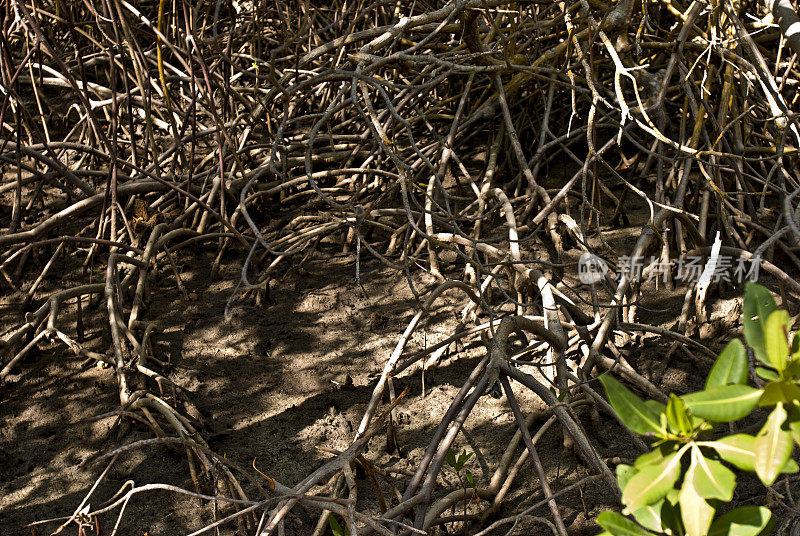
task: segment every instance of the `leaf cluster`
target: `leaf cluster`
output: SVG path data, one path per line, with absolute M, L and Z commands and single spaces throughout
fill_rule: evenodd
M 474 453 L 463 450 L 457 457 L 452 449 L 449 449 L 446 455 L 446 462 L 460 477 L 460 473 L 466 464 L 473 455 Z M 470 486 L 475 486 L 474 476 L 467 468 L 465 471 L 465 476 Z
M 770 291 L 750 282 L 745 290 L 743 309 L 744 338 L 760 365 L 754 372 L 767 383 L 760 389 L 748 386 L 748 351 L 739 339 L 731 341 L 719 355 L 707 377 L 703 390 L 681 396 L 671 394 L 666 405 L 652 400 L 644 401 L 607 373 L 600 377 L 610 403 L 622 422 L 633 431 L 655 439 L 652 450 L 636 459 L 633 465 L 619 465 L 616 470 L 624 507 L 622 513 L 604 512 L 596 519 L 608 536 L 623 536 L 665 534 L 677 536 L 754 536 L 767 533 L 772 526 L 771 511 L 762 505 L 735 508 L 714 519 L 720 505 L 732 500 L 737 477 L 731 467 L 756 474 L 764 485 L 772 485 L 780 474 L 798 472 L 798 464 L 791 459 L 794 443 L 800 444 L 800 339 L 796 333 L 789 344 L 791 320 L 787 311 L 778 309 Z M 757 435 L 739 433 L 712 439 L 714 425 L 743 419 L 759 406 L 773 408 Z

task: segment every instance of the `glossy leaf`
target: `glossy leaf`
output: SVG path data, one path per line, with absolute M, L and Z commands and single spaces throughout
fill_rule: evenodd
M 755 445 L 756 437 L 748 434 L 735 434 L 735 435 L 724 437 L 715 441 L 702 444 L 714 448 L 722 459 L 740 469 L 746 471 L 755 471 Z
M 765 287 L 752 283 L 747 283 L 745 293 L 742 311 L 743 317 L 743 332 L 747 343 L 753 350 L 756 358 L 765 364 L 769 364 L 764 345 L 764 328 L 768 317 L 777 307 L 771 293 Z
M 645 400 L 644 405 L 654 413 L 658 415 L 665 412 L 666 409 L 666 405 L 655 400 Z
M 800 408 L 793 405 L 788 407 L 787 414 L 788 428 L 795 442 L 800 446 Z
M 706 536 L 714 515 L 714 508 L 710 506 L 698 492 L 694 484 L 695 479 L 696 463 L 693 455 L 692 463 L 687 471 L 680 491 L 679 498 L 681 510 L 681 516 L 687 536 Z
M 600 376 L 600 380 L 605 390 L 610 403 L 621 420 L 629 429 L 640 434 L 657 433 L 661 432 L 660 417 L 643 403 L 638 397 L 610 375 L 606 373 Z
M 778 371 L 781 372 L 786 368 L 789 351 L 788 342 L 788 335 L 791 319 L 788 313 L 784 310 L 776 310 L 771 313 L 767 319 L 765 326 L 764 337 L 764 341 L 765 351 L 770 364 Z
M 763 393 L 758 402 L 758 406 L 773 406 L 779 403 L 787 404 L 800 399 L 800 387 L 792 381 L 785 380 L 781 381 L 772 381 L 765 386 Z
M 665 457 L 661 463 L 646 465 L 630 479 L 623 493 L 622 500 L 626 507 L 623 513 L 628 513 L 655 502 L 662 498 L 672 489 L 680 474 L 680 459 L 687 446 L 680 451 Z
M 641 527 L 634 522 L 616 512 L 610 511 L 606 511 L 598 515 L 596 521 L 600 526 L 614 536 L 655 536 L 653 533 Z
M 686 395 L 682 397 L 688 408 L 693 415 L 709 420 L 719 422 L 735 421 L 749 414 L 756 405 L 761 394 L 761 391 L 745 385 L 725 385 Z
M 748 372 L 747 367 L 747 360 L 745 348 L 739 339 L 733 339 L 723 350 L 716 360 L 706 380 L 705 389 L 722 386 L 730 384 L 746 384 Z
M 638 471 L 635 467 L 629 465 L 623 464 L 618 464 L 615 470 L 618 484 L 621 490 L 624 490 L 630 480 Z
M 736 508 L 724 514 L 712 524 L 708 536 L 755 536 L 768 533 L 771 525 L 771 512 L 767 507 L 748 506 Z
M 666 408 L 666 416 L 669 427 L 672 432 L 684 436 L 689 436 L 693 429 L 691 420 L 686 410 L 686 406 L 682 399 L 671 393 L 670 398 Z
M 768 368 L 760 367 L 755 368 L 756 375 L 763 379 L 767 381 L 776 381 L 780 379 L 780 376 L 773 370 Z
M 709 447 L 713 448 L 723 460 L 740 469 L 746 471 L 755 472 L 755 445 L 756 437 L 748 434 L 736 434 L 711 442 L 706 442 L 700 443 L 700 446 Z M 797 472 L 799 468 L 796 462 L 790 458 L 782 468 L 780 473 L 793 473 Z
M 756 437 L 754 449 L 755 455 L 755 472 L 765 485 L 771 485 L 775 480 L 789 459 L 793 449 L 792 434 L 781 427 L 787 416 L 782 404 L 779 403 L 773 410 L 762 429 Z
M 677 451 L 678 443 L 674 442 L 664 442 L 656 446 L 651 451 L 641 455 L 635 460 L 634 465 L 637 471 L 642 469 L 644 466 L 662 462 L 665 457 Z
M 736 482 L 734 473 L 720 462 L 704 457 L 699 447 L 694 446 L 691 450 L 691 465 L 685 479 L 691 478 L 693 486 L 698 495 L 705 499 L 718 499 L 729 502 L 732 498 Z
M 786 463 L 781 470 L 781 474 L 790 474 L 797 473 L 800 469 L 800 465 L 792 459 L 790 458 Z
M 670 490 L 669 490 L 665 498 L 669 502 L 673 505 L 677 506 L 679 501 L 679 490 L 678 490 L 674 488 Z
M 662 500 L 634 511 L 632 515 L 638 523 L 647 529 L 658 532 L 664 532 L 664 525 L 662 522 L 662 517 L 667 517 L 664 512 L 665 508 L 673 508 L 664 498 Z

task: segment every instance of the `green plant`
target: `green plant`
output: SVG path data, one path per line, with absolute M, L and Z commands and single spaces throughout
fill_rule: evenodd
M 610 402 L 622 422 L 635 432 L 655 439 L 651 451 L 637 458 L 633 465 L 618 465 L 616 472 L 622 495 L 623 515 L 609 511 L 601 513 L 596 520 L 606 530 L 602 535 L 625 536 L 664 534 L 679 536 L 752 536 L 768 533 L 772 525 L 771 512 L 764 506 L 746 506 L 732 509 L 714 519 L 717 508 L 732 499 L 737 477 L 729 466 L 755 473 L 765 485 L 773 484 L 779 474 L 798 472 L 798 465 L 791 458 L 794 442 L 800 443 L 800 339 L 796 333 L 788 344 L 791 319 L 786 311 L 778 309 L 770 292 L 761 286 L 748 282 L 743 303 L 744 337 L 761 366 L 754 370 L 767 383 L 760 389 L 748 386 L 748 362 L 746 348 L 738 339 L 730 342 L 719 355 L 708 376 L 703 390 L 681 396 L 671 394 L 666 405 L 653 400 L 643 401 L 607 373 L 600 377 Z M 740 433 L 712 439 L 714 424 L 736 421 L 750 414 L 757 406 L 773 408 L 760 431 L 756 436 Z
M 469 485 L 474 490 L 477 496 L 475 480 L 473 474 L 465 466 L 474 453 L 469 453 L 465 450 L 456 457 L 455 453 L 450 449 L 447 454 L 446 457 L 447 464 L 453 469 L 463 489 L 466 490 L 467 486 L 462 478 L 461 473 L 463 469 L 464 473 L 464 477 Z
M 461 479 L 461 471 L 464 469 L 466 479 L 472 487 L 474 485 L 474 478 L 472 474 L 469 470 L 464 468 L 464 467 L 474 453 L 468 453 L 465 449 L 457 458 L 453 450 L 449 450 L 446 456 L 446 460 L 448 464 L 455 472 L 463 486 L 463 482 Z
M 332 513 L 328 517 L 328 522 L 331 532 L 333 536 L 349 536 L 350 534 L 346 524 L 345 525 L 341 525 Z
M 470 470 L 465 468 L 466 463 L 470 460 L 474 453 L 463 450 L 457 457 L 453 450 L 449 449 L 446 456 L 446 461 L 456 475 L 462 488 L 467 492 L 467 482 L 472 489 L 475 497 L 477 497 L 477 490 L 474 477 Z M 464 509 L 464 515 L 467 516 L 467 506 L 465 502 Z M 464 478 L 462 478 L 462 469 L 464 473 Z

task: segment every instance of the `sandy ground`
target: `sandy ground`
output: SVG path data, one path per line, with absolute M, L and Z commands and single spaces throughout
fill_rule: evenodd
M 230 322 L 222 315 L 240 268 L 233 258 L 212 281 L 208 275 L 212 254 L 199 252 L 181 266 L 182 277 L 191 299 L 182 299 L 169 268 L 160 273 L 147 316 L 158 320 L 156 353 L 171 363 L 164 372 L 186 390 L 205 425 L 210 448 L 243 466 L 253 466 L 291 487 L 331 457 L 319 448 L 344 449 L 350 444 L 381 368 L 417 308 L 405 278 L 368 259 L 362 262 L 362 288 L 357 285 L 352 255 L 318 254 L 274 281 L 270 302 L 256 307 L 251 299 L 235 304 Z M 94 456 L 131 441 L 152 437 L 146 427 L 135 425 L 120 439 L 112 417 L 89 420 L 119 407 L 113 373 L 76 359 L 62 344 L 43 344 L 0 391 L 0 533 L 31 535 L 27 523 L 66 516 L 73 512 L 106 465 L 90 462 Z M 411 393 L 400 406 L 397 434 L 400 451 L 387 452 L 384 434 L 372 439 L 365 456 L 387 475 L 380 484 L 390 503 L 404 486 L 453 397 L 485 350 L 475 341 L 444 360 L 424 377 L 417 371 L 398 380 L 398 391 L 408 386 Z M 188 534 L 226 513 L 209 503 L 160 490 L 134 496 L 122 517 L 119 534 L 134 536 Z M 193 489 L 184 453 L 156 445 L 123 454 L 88 501 L 94 509 L 110 499 L 125 483 L 166 483 Z M 665 391 L 685 392 L 699 386 L 705 368 L 678 352 L 664 361 L 669 343 L 649 335 L 640 345 L 625 349 L 630 363 Z M 492 469 L 513 434 L 513 416 L 505 400 L 483 396 L 466 425 L 469 436 L 459 436 L 458 450 L 479 451 Z M 566 495 L 558 501 L 571 534 L 595 534 L 598 529 L 590 520 L 614 502 L 602 483 L 594 483 Z M 563 449 L 560 428 L 554 425 L 543 437 L 538 447 L 555 492 L 591 472 L 572 452 Z M 452 291 L 440 299 L 407 348 L 412 352 L 449 336 L 464 296 Z M 608 415 L 594 423 L 585 415 L 583 424 L 594 436 L 602 457 L 630 462 L 637 454 L 625 435 Z M 683 301 L 681 288 L 671 292 L 653 288 L 644 293 L 639 314 L 646 322 L 670 326 Z M 526 462 L 498 518 L 541 500 L 542 494 L 533 471 Z M 734 294 L 715 296 L 717 333 L 704 342 L 717 348 L 738 330 Z M 288 518 L 287 533 L 310 534 L 317 519 L 313 513 L 300 510 Z M 362 507 L 377 509 L 377 498 L 364 474 L 359 474 Z M 542 403 L 516 385 L 524 413 L 543 408 Z M 639 231 L 635 228 L 617 238 L 620 250 L 628 252 Z M 489 478 L 475 456 L 467 465 L 480 484 Z M 98 326 L 86 336 L 99 348 L 106 348 L 103 331 Z M 543 527 L 522 523 L 511 534 L 535 534 Z M 107 535 L 115 523 L 118 510 L 100 518 Z M 423 274 L 414 281 L 420 290 L 429 289 L 434 281 Z M 59 524 L 54 522 L 39 525 L 40 534 L 52 532 Z M 240 534 L 234 524 L 222 527 L 221 534 Z M 6 299 L 4 309 L 13 312 L 13 296 Z M 580 253 L 575 247 L 566 253 L 574 261 Z M 77 534 L 74 524 L 63 534 Z M 549 517 L 546 507 L 537 513 Z M 453 473 L 444 476 L 455 484 Z

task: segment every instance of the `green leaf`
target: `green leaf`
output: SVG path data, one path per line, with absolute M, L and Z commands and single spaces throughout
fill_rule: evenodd
M 666 503 L 668 504 L 664 498 L 656 503 L 646 506 L 634 511 L 632 515 L 638 523 L 647 529 L 659 532 L 664 532 L 662 521 L 662 509 Z
M 610 511 L 605 511 L 598 515 L 596 521 L 600 526 L 614 536 L 656 536 L 651 532 L 646 530 L 635 523 L 616 512 Z
M 615 470 L 618 484 L 621 490 L 625 491 L 624 490 L 630 480 L 638 471 L 635 467 L 629 465 L 623 464 L 618 464 Z
M 793 360 L 791 361 L 783 372 L 783 377 L 788 379 L 792 379 L 796 380 L 800 378 L 800 360 L 797 359 L 797 357 L 793 357 Z
M 756 437 L 748 434 L 735 434 L 735 435 L 724 437 L 716 441 L 703 443 L 700 445 L 713 447 L 722 459 L 740 469 L 746 471 L 755 471 L 755 445 Z
M 791 347 L 790 349 L 792 362 L 797 360 L 800 359 L 800 333 L 795 333 L 792 339 Z
M 697 492 L 692 484 L 691 469 L 685 477 L 680 493 L 679 497 L 681 509 L 681 515 L 686 533 L 686 536 L 706 536 L 715 511 Z
M 758 402 L 758 406 L 773 406 L 779 403 L 790 403 L 796 400 L 800 400 L 800 387 L 792 381 L 784 380 L 782 381 L 772 381 L 765 386 L 763 393 Z
M 770 363 L 766 354 L 764 343 L 764 329 L 768 317 L 777 307 L 771 293 L 765 287 L 752 283 L 747 283 L 745 293 L 742 312 L 743 316 L 743 331 L 747 344 L 752 348 L 757 359 L 766 364 Z
M 465 472 L 465 475 L 467 480 L 470 485 L 474 487 L 474 477 L 472 473 L 467 469 Z
M 713 430 L 713 425 L 707 422 L 706 420 L 694 415 L 693 416 L 690 411 L 690 415 L 695 432 L 700 431 L 709 431 Z
M 761 391 L 745 385 L 725 385 L 686 395 L 682 397 L 690 412 L 698 417 L 717 422 L 735 421 L 747 415 L 755 407 L 761 394 Z
M 677 535 L 683 533 L 680 517 L 680 509 L 665 497 L 657 502 L 634 511 L 632 515 L 637 522 L 644 527 L 649 530 L 670 535 Z M 678 490 L 673 489 L 676 495 L 676 503 Z
M 471 453 L 467 454 L 465 450 L 458 458 L 454 468 L 456 471 L 460 471 L 471 457 L 475 453 Z
M 727 502 L 732 499 L 736 481 L 734 473 L 720 462 L 704 457 L 699 447 L 693 446 L 691 450 L 691 463 L 690 468 L 686 475 L 686 479 L 691 479 L 694 489 L 698 495 L 704 499 L 719 499 Z
M 776 372 L 771 369 L 766 368 L 762 367 L 756 367 L 755 369 L 756 375 L 763 379 L 767 381 L 776 381 L 780 379 L 780 376 Z
M 769 509 L 765 507 L 748 506 L 736 508 L 727 512 L 714 522 L 711 526 L 708 536 L 756 536 L 763 533 L 765 534 L 770 530 L 771 522 L 771 513 Z
M 788 410 L 787 421 L 788 427 L 791 434 L 795 442 L 800 446 L 800 410 L 797 406 L 791 405 Z
M 671 392 L 669 401 L 666 407 L 666 412 L 667 420 L 670 430 L 674 433 L 682 436 L 686 436 L 690 435 L 693 429 L 691 420 L 687 412 L 685 402 Z
M 456 460 L 454 452 L 452 450 L 448 450 L 447 454 L 446 455 L 446 460 L 448 464 L 449 465 L 454 468 L 456 464 Z
M 726 437 L 712 442 L 705 442 L 699 443 L 700 446 L 713 448 L 723 460 L 742 470 L 753 472 L 755 471 L 755 447 L 756 437 L 748 434 L 738 434 Z M 796 462 L 790 458 L 782 468 L 780 473 L 796 473 L 800 468 Z
M 765 351 L 770 363 L 778 372 L 782 372 L 787 366 L 787 358 L 789 354 L 788 339 L 789 326 L 791 322 L 789 314 L 784 310 L 776 310 L 770 314 L 765 325 L 764 338 Z
M 333 536 L 349 536 L 349 531 L 346 527 L 342 527 L 337 520 L 334 515 L 328 515 L 328 522 L 332 532 Z
M 765 485 L 771 485 L 775 480 L 790 457 L 793 449 L 792 434 L 788 431 L 783 430 L 781 426 L 786 419 L 787 413 L 782 404 L 778 403 L 768 418 L 763 428 L 756 437 L 754 450 L 755 454 L 755 472 Z
M 662 462 L 665 457 L 672 453 L 676 452 L 678 448 L 678 443 L 673 441 L 660 443 L 650 451 L 641 455 L 634 461 L 634 466 L 637 470 L 641 470 L 644 466 Z
M 794 460 L 790 458 L 781 470 L 781 474 L 791 474 L 796 473 L 800 470 L 800 466 Z
M 654 413 L 658 415 L 665 412 L 666 408 L 666 405 L 655 400 L 645 400 L 644 405 Z
M 659 415 L 647 407 L 638 397 L 607 373 L 603 373 L 599 378 L 606 392 L 609 401 L 622 422 L 633 431 L 643 435 L 650 433 L 657 434 L 662 432 Z
M 679 490 L 673 488 L 670 493 L 674 493 L 675 497 L 675 502 L 670 500 L 670 494 L 667 495 L 660 511 L 662 528 L 661 532 L 665 533 L 671 536 L 675 536 L 683 533 L 683 528 L 682 524 L 680 508 L 678 504 L 679 496 Z
M 661 463 L 646 465 L 630 479 L 623 493 L 622 500 L 626 507 L 623 513 L 629 513 L 642 507 L 655 503 L 666 495 L 672 489 L 680 474 L 680 459 L 688 447 L 688 445 L 678 452 L 665 457 Z
M 746 384 L 748 372 L 747 367 L 747 360 L 745 348 L 739 339 L 734 339 L 725 347 L 716 360 L 706 380 L 705 389 L 722 386 L 730 384 Z

